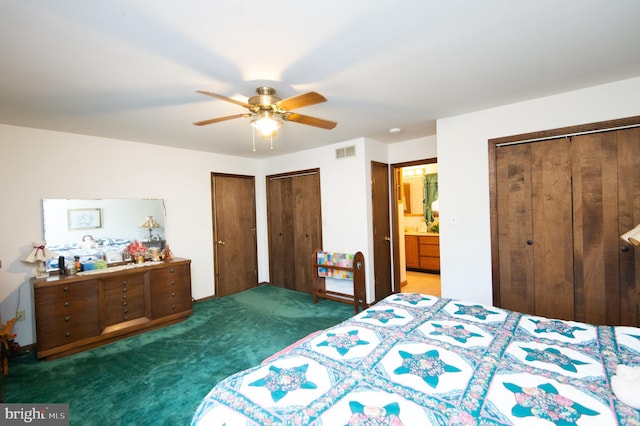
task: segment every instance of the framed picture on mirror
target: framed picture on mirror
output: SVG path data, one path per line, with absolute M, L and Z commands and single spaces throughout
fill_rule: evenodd
M 102 209 L 98 208 L 83 208 L 79 209 L 67 209 L 68 229 L 71 230 L 94 229 L 102 227 Z

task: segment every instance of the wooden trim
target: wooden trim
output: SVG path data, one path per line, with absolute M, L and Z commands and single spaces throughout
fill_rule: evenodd
M 592 132 L 600 132 L 625 127 L 640 125 L 640 116 L 631 117 L 604 121 L 560 128 L 533 132 L 509 136 L 490 139 L 489 144 L 495 146 L 515 142 L 534 140 L 539 140 L 550 139 L 567 136 L 572 134 Z
M 266 176 L 267 181 L 271 179 L 293 178 L 294 177 L 304 175 L 317 174 L 321 173 L 319 168 L 313 168 L 315 169 L 310 169 L 295 171 L 276 174 Z

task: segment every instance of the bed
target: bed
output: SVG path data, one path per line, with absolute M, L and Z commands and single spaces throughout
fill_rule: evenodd
M 599 326 L 532 316 L 479 304 L 419 294 L 401 293 L 393 295 L 334 327 L 314 333 L 264 361 L 259 365 L 231 376 L 218 383 L 201 402 L 192 419 L 192 425 L 450 425 L 554 424 L 559 425 L 640 425 L 640 411 L 622 402 L 611 389 L 619 364 L 631 368 L 640 367 L 640 328 Z M 640 394 L 640 378 L 635 386 L 635 393 Z

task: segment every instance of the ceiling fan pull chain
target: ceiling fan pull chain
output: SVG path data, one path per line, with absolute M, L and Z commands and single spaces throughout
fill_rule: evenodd
M 271 150 L 275 149 L 273 147 L 273 132 L 270 137 L 270 148 Z
M 252 127 L 252 138 L 253 148 L 253 152 L 257 151 L 256 150 L 255 145 L 255 129 L 256 128 Z

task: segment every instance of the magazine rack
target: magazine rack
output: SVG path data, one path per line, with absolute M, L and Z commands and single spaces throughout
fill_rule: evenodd
M 338 301 L 355 305 L 353 306 L 356 313 L 367 308 L 366 298 L 364 257 L 361 251 L 354 254 L 328 252 L 317 249 L 313 252 L 312 263 L 314 269 L 313 296 L 314 303 L 317 303 L 319 297 Z M 353 280 L 353 295 L 341 292 L 326 290 L 325 278 L 332 278 L 349 280 Z

